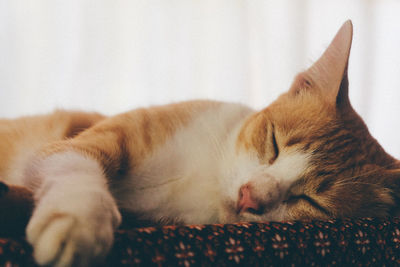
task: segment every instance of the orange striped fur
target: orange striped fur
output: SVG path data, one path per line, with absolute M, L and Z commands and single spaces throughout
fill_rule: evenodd
M 352 36 L 352 22 L 345 22 L 330 45 L 318 61 L 296 77 L 290 89 L 264 110 L 256 111 L 238 104 L 207 101 L 193 101 L 135 110 L 111 117 L 90 113 L 58 111 L 53 114 L 0 121 L 0 178 L 7 183 L 25 186 L 34 192 L 35 209 L 27 228 L 27 238 L 34 248 L 35 258 L 40 265 L 56 264 L 62 266 L 80 265 L 85 266 L 101 259 L 111 247 L 115 228 L 122 222 L 120 212 L 126 213 L 138 223 L 162 224 L 169 223 L 223 223 L 241 221 L 319 219 L 341 217 L 377 216 L 382 217 L 398 214 L 400 198 L 400 162 L 388 155 L 370 134 L 365 124 L 353 109 L 348 98 L 347 68 Z

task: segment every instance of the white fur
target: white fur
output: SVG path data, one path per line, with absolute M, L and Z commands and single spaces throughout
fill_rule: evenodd
M 304 153 L 296 150 L 283 150 L 279 156 L 276 160 L 272 165 L 268 167 L 268 173 L 278 179 L 283 190 L 287 190 L 290 185 L 299 178 L 300 175 L 304 172 L 306 167 L 308 166 L 310 155 Z
M 298 179 L 304 171 L 308 165 L 308 155 L 296 150 L 282 150 L 273 165 L 261 164 L 255 153 L 247 152 L 242 152 L 236 159 L 234 171 L 221 182 L 224 186 L 221 186 L 221 192 L 226 200 L 226 203 L 230 203 L 232 211 L 234 209 L 238 199 L 239 188 L 245 184 L 251 184 L 253 197 L 255 197 L 264 203 L 272 202 L 274 205 L 268 212 L 260 216 L 248 213 L 237 215 L 231 213 L 225 215 L 224 221 L 235 221 L 240 220 L 249 221 L 272 220 L 282 220 L 286 215 L 286 206 L 282 201 L 290 185 Z
M 280 219 L 283 215 L 283 205 L 280 210 L 271 210 L 271 213 L 260 216 L 249 214 L 238 215 L 235 210 L 240 186 L 249 182 L 253 183 L 258 189 L 255 193 L 264 201 L 279 201 L 285 193 L 289 186 L 301 175 L 308 163 L 308 156 L 298 151 L 282 151 L 275 163 L 270 166 L 261 164 L 254 153 L 237 153 L 235 145 L 240 128 L 245 120 L 252 111 L 242 106 L 231 104 L 224 104 L 201 114 L 188 125 L 179 131 L 149 158 L 133 173 L 129 174 L 130 179 L 123 179 L 126 183 L 113 186 L 113 192 L 120 206 L 140 216 L 140 220 L 163 221 L 167 219 L 184 223 L 201 223 L 232 222 L 242 220 Z
M 91 259 L 103 254 L 108 251 L 112 244 L 113 238 L 113 232 L 120 222 L 121 218 L 114 200 L 108 191 L 105 177 L 98 163 L 75 152 L 65 152 L 50 156 L 31 167 L 28 173 L 35 175 L 39 180 L 40 187 L 36 189 L 35 197 L 37 201 L 37 206 L 27 228 L 27 238 L 34 248 L 34 255 L 37 262 L 44 265 L 50 264 L 58 266 L 81 265 L 87 265 Z M 80 262 L 75 264 L 72 258 L 79 256 Z
M 223 223 L 247 220 L 278 220 L 285 217 L 286 207 L 281 200 L 287 189 L 303 172 L 308 163 L 308 156 L 295 150 L 282 150 L 273 165 L 261 164 L 254 151 L 237 151 L 236 144 L 239 131 L 244 122 L 253 111 L 238 104 L 222 104 L 196 115 L 190 124 L 180 129 L 163 145 L 157 149 L 139 166 L 122 178 L 114 180 L 108 185 L 106 178 L 98 162 L 72 151 L 53 155 L 32 165 L 25 174 L 35 183 L 25 183 L 36 191 L 37 206 L 27 229 L 28 240 L 34 247 L 35 258 L 39 264 L 53 264 L 62 266 L 76 264 L 73 260 L 75 253 L 79 254 L 80 264 L 85 265 L 90 260 L 106 253 L 113 242 L 113 231 L 120 221 L 120 215 L 116 205 L 137 215 L 138 219 L 154 221 L 172 221 L 186 223 Z M 266 214 L 256 215 L 246 212 L 238 214 L 236 210 L 239 188 L 245 183 L 251 183 L 255 189 L 252 193 L 265 203 L 275 203 Z M 109 188 L 114 197 L 110 195 Z
M 218 181 L 222 175 L 221 162 L 228 162 L 232 157 L 234 144 L 238 129 L 242 122 L 252 111 L 245 107 L 235 104 L 225 104 L 211 109 L 198 115 L 190 124 L 180 130 L 148 159 L 133 173 L 129 174 L 132 178 L 128 184 L 117 185 L 113 191 L 118 198 L 119 206 L 141 215 L 142 219 L 158 221 L 167 218 L 187 223 L 209 223 L 219 221 L 218 212 L 220 207 L 221 197 Z

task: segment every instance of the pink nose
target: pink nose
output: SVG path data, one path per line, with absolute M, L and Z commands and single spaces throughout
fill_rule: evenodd
M 251 192 L 251 188 L 247 183 L 246 185 L 242 185 L 239 190 L 239 197 L 237 205 L 237 212 L 240 213 L 245 212 L 260 213 L 260 209 L 261 207 L 258 201 L 252 197 Z

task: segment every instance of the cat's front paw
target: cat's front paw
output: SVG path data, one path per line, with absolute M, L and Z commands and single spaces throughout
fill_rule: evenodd
M 112 246 L 114 231 L 121 219 L 118 211 L 115 206 L 115 210 L 102 211 L 105 213 L 111 213 L 93 217 L 87 216 L 82 216 L 72 213 L 66 213 L 61 210 L 50 210 L 46 211 L 42 210 L 36 211 L 28 225 L 26 232 L 28 241 L 31 243 L 34 249 L 34 258 L 39 265 L 63 266 L 89 266 L 94 264 L 105 257 Z

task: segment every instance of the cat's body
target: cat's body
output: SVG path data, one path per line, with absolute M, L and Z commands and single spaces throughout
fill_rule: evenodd
M 348 21 L 341 29 L 323 56 L 308 70 L 298 76 L 289 91 L 264 110 L 256 111 L 238 104 L 207 101 L 194 101 L 136 110 L 108 118 L 97 114 L 61 112 L 36 117 L 0 121 L 0 175 L 4 182 L 26 186 L 34 191 L 36 207 L 27 229 L 27 237 L 34 247 L 35 259 L 41 264 L 55 264 L 61 266 L 75 264 L 86 265 L 104 255 L 112 244 L 114 230 L 121 221 L 120 211 L 128 213 L 139 223 L 163 224 L 170 223 L 224 223 L 242 221 L 276 220 L 371 216 L 389 216 L 397 213 L 400 191 L 400 163 L 386 153 L 370 135 L 365 125 L 352 108 L 347 97 L 347 61 L 350 49 L 352 28 Z

